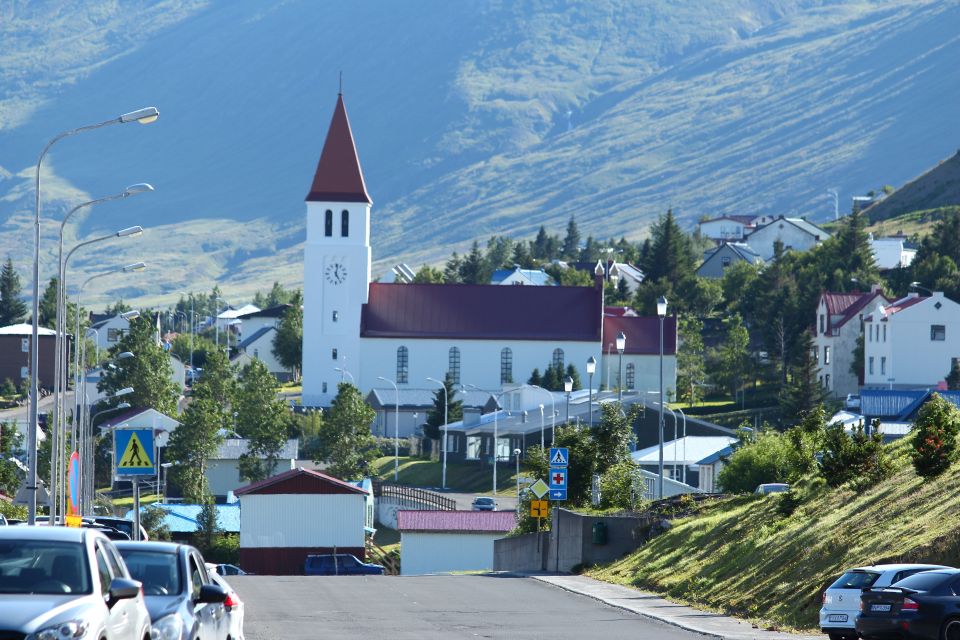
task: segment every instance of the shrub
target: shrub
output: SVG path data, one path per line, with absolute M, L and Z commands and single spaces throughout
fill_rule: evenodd
M 825 432 L 824 448 L 821 463 L 821 473 L 830 486 L 835 487 L 851 480 L 855 480 L 859 488 L 865 488 L 874 484 L 888 475 L 892 468 L 883 445 L 882 435 L 875 430 L 872 436 L 867 436 L 861 424 L 855 426 L 852 435 L 847 435 L 842 424 L 838 423 L 827 428 Z
M 642 494 L 638 496 L 633 494 L 634 481 L 638 474 L 638 467 L 633 461 L 625 461 L 612 466 L 602 475 L 600 484 L 601 494 L 601 508 L 608 508 L 632 509 L 642 498 Z
M 935 477 L 947 470 L 956 456 L 956 442 L 960 424 L 960 412 L 950 403 L 945 400 L 938 394 L 934 393 L 931 398 L 921 409 L 916 420 L 912 442 L 912 461 L 918 475 L 925 478 Z
M 5 378 L 2 384 L 0 384 L 0 396 L 13 396 L 18 395 L 18 391 L 13 381 L 9 378 Z
M 774 431 L 762 431 L 751 440 L 742 440 L 726 464 L 718 474 L 718 483 L 725 492 L 736 493 L 751 493 L 759 484 L 777 482 L 786 482 L 789 478 L 791 470 L 790 459 L 792 448 L 787 439 Z

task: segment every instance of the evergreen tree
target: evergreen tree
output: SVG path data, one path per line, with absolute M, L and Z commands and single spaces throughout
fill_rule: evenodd
M 21 298 L 21 286 L 20 277 L 13 265 L 12 259 L 9 257 L 0 270 L 0 327 L 4 327 L 25 322 L 27 315 L 27 305 Z
M 427 413 L 424 432 L 427 437 L 433 440 L 441 438 L 442 434 L 441 428 L 444 423 L 445 411 L 448 423 L 452 423 L 462 419 L 462 400 L 456 399 L 456 390 L 451 376 L 448 372 L 444 380 L 445 394 L 443 389 L 438 388 L 434 393 L 433 404 Z
M 376 416 L 375 412 L 364 400 L 358 389 L 351 384 L 343 382 L 338 385 L 338 393 L 325 415 L 318 437 L 317 463 L 327 464 L 328 471 L 333 475 L 342 479 L 356 479 L 366 473 L 369 465 L 379 455 L 375 440 L 370 431 L 370 425 Z
M 833 264 L 824 269 L 825 273 L 839 274 L 838 278 L 835 274 L 831 289 L 835 291 L 847 291 L 855 286 L 854 282 L 865 283 L 879 282 L 879 274 L 868 234 L 866 230 L 867 219 L 859 211 L 847 217 L 847 224 L 842 226 L 831 244 L 824 252 L 832 259 Z
M 549 260 L 550 243 L 548 235 L 544 226 L 541 225 L 537 235 L 531 246 L 531 254 L 534 259 L 542 261 Z
M 603 474 L 613 466 L 630 460 L 629 444 L 633 435 L 632 425 L 638 419 L 641 408 L 638 404 L 631 405 L 630 416 L 625 415 L 621 406 L 617 403 L 609 402 L 601 405 L 601 420 L 592 430 L 592 435 L 596 451 L 596 473 Z
M 273 476 L 280 453 L 287 441 L 288 411 L 283 402 L 277 398 L 275 389 L 276 381 L 263 362 L 256 359 L 242 369 L 237 381 L 236 400 L 234 407 L 238 434 L 249 440 L 247 453 L 242 454 L 239 463 L 241 476 L 252 482 Z
M 913 449 L 911 455 L 913 464 L 918 475 L 925 478 L 933 478 L 945 472 L 957 458 L 957 438 L 960 433 L 960 411 L 953 405 L 935 392 L 920 410 L 916 419 L 911 442 Z
M 423 283 L 438 284 L 444 283 L 444 273 L 440 270 L 424 264 L 416 273 L 413 282 L 419 284 Z
M 490 238 L 487 245 L 487 251 L 485 259 L 487 265 L 487 269 L 491 272 L 495 270 L 512 266 L 511 255 L 513 251 L 514 245 L 513 241 L 509 238 L 501 236 L 495 236 Z
M 738 313 L 725 320 L 726 330 L 725 338 L 719 350 L 717 368 L 717 376 L 729 391 L 732 397 L 736 400 L 736 395 L 746 381 L 750 370 L 749 347 L 749 335 Z
M 186 500 L 192 503 L 202 503 L 209 494 L 206 473 L 207 463 L 215 454 L 223 439 L 221 433 L 227 424 L 227 417 L 222 404 L 213 398 L 213 391 L 207 383 L 206 377 L 201 377 L 194 386 L 192 399 L 186 410 L 180 419 L 181 425 L 170 434 L 166 451 L 166 458 L 175 464 L 169 469 L 171 480 L 179 486 Z
M 561 257 L 567 260 L 576 260 L 579 254 L 580 234 L 574 216 L 571 215 L 566 231 L 566 235 L 564 239 L 561 251 Z
M 945 379 L 948 390 L 960 390 L 960 359 L 953 358 L 951 369 Z
M 696 268 L 696 260 L 689 237 L 680 228 L 673 215 L 671 209 L 651 227 L 650 246 L 649 252 L 641 266 L 645 274 L 646 279 L 655 281 L 662 279 L 676 283 L 692 276 Z
M 197 517 L 197 521 L 198 527 L 193 540 L 194 546 L 209 557 L 210 550 L 214 547 L 214 539 L 224 532 L 220 524 L 217 509 L 213 497 L 209 495 L 205 495 L 202 499 L 198 501 L 201 505 L 201 509 Z
M 692 316 L 682 316 L 679 320 L 679 348 L 677 356 L 677 398 L 692 405 L 699 399 L 699 386 L 705 379 L 705 348 L 702 336 L 703 324 L 700 319 Z
M 556 367 L 552 364 L 545 369 L 545 372 L 541 386 L 550 391 L 563 391 L 563 382 L 564 374 L 562 367 Z
M 516 264 L 522 268 L 528 268 L 533 266 L 533 259 L 531 255 L 529 244 L 521 241 L 516 243 L 513 248 L 511 259 L 512 264 Z
M 573 259 L 585 262 L 594 262 L 600 258 L 600 252 L 601 248 L 599 243 L 592 236 L 588 236 L 585 243 L 584 248 L 580 251 L 578 256 Z
M 303 319 L 303 311 L 302 306 L 303 300 L 301 290 L 296 290 L 290 298 L 290 305 L 284 313 L 278 326 L 272 342 L 272 352 L 282 366 L 291 371 L 294 380 L 298 380 L 302 365 Z
M 449 259 L 446 263 L 444 269 L 444 283 L 449 284 L 461 283 L 461 276 L 462 260 L 455 250 Z
M 460 281 L 466 284 L 489 284 L 492 273 L 479 247 L 479 243 L 474 239 L 470 253 L 465 256 L 459 268 Z
M 44 327 L 54 329 L 56 321 L 57 300 L 58 278 L 55 276 L 50 279 L 47 286 L 41 295 L 39 306 L 38 325 Z
M 781 410 L 783 418 L 788 424 L 792 424 L 799 420 L 801 416 L 814 410 L 825 402 L 827 393 L 818 379 L 818 367 L 813 355 L 815 347 L 811 334 L 807 331 L 803 331 L 800 337 L 798 354 L 790 369 L 791 373 L 788 385 L 784 388 L 781 400 Z
M 149 313 L 130 321 L 129 331 L 110 351 L 110 356 L 114 357 L 123 352 L 132 352 L 133 357 L 122 360 L 115 369 L 105 369 L 96 388 L 109 396 L 126 387 L 133 387 L 133 392 L 120 398 L 103 400 L 107 406 L 114 406 L 124 401 L 136 408 L 153 408 L 167 415 L 175 415 L 178 389 L 172 380 L 172 370 L 168 354 L 156 343 L 155 328 Z
M 582 389 L 582 385 L 579 373 L 575 366 L 572 363 L 567 366 L 565 374 L 564 380 L 568 377 L 572 379 L 573 383 L 572 390 L 576 391 Z
M 529 385 L 543 386 L 543 379 L 540 373 L 538 368 L 535 368 L 527 382 Z

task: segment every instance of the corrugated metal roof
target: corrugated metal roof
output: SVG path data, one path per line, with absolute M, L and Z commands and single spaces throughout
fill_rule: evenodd
M 366 493 L 365 491 L 350 483 L 314 470 L 299 467 L 294 469 L 243 487 L 235 491 L 235 495 L 239 496 L 254 493 L 290 493 L 294 494 L 317 493 Z M 289 485 L 289 491 L 283 491 L 283 485 Z
M 861 398 L 861 412 L 869 418 L 884 417 L 893 417 L 900 416 L 907 407 L 921 399 L 927 394 L 927 390 L 893 390 L 863 389 L 860 394 Z
M 227 460 L 235 460 L 240 458 L 244 454 L 248 452 L 249 444 L 249 440 L 241 438 L 227 438 L 219 445 L 216 459 Z M 277 455 L 279 459 L 289 459 L 296 460 L 298 456 L 298 439 L 288 439 Z
M 259 329 L 241 342 L 238 346 L 239 349 L 244 350 L 250 345 L 256 341 L 265 334 L 271 331 L 276 331 L 276 327 L 272 326 L 266 326 Z
M 172 533 L 195 533 L 199 527 L 197 519 L 203 506 L 195 504 L 158 504 L 141 507 L 141 514 L 145 509 L 155 506 L 160 508 L 167 512 L 164 523 Z M 215 505 L 220 526 L 226 533 L 240 533 L 240 507 L 239 503 Z M 133 519 L 134 513 L 131 508 L 124 517 L 128 519 Z
M 0 328 L 0 335 L 15 335 L 32 336 L 32 324 L 15 324 Z M 56 335 L 56 331 L 43 327 L 38 327 L 38 336 Z
M 615 344 L 616 337 L 622 331 L 626 337 L 625 354 L 644 355 L 659 355 L 659 318 L 647 316 L 614 316 L 605 314 L 603 319 L 604 327 L 604 340 L 609 344 Z M 677 345 L 677 316 L 668 316 L 664 318 L 663 329 L 664 355 L 675 355 Z
M 728 447 L 737 442 L 737 438 L 726 436 L 688 436 L 664 443 L 663 451 L 664 461 L 676 462 L 686 464 L 694 464 Z M 637 464 L 654 464 L 659 462 L 659 445 L 654 445 L 634 452 L 630 455 Z
M 499 284 L 512 275 L 517 274 L 531 285 L 542 286 L 551 285 L 551 277 L 543 270 L 522 269 L 518 267 L 510 269 L 503 269 L 495 270 L 491 277 L 491 284 Z
M 307 201 L 344 202 L 363 202 L 369 204 L 373 203 L 367 192 L 354 140 L 342 96 L 338 94 L 336 106 L 309 193 L 306 198 Z
M 399 407 L 404 408 L 419 408 L 432 407 L 434 403 L 434 395 L 436 391 L 442 391 L 438 384 L 434 389 L 416 389 L 400 388 L 397 392 L 392 388 L 373 388 L 367 396 L 367 401 L 375 405 L 375 408 L 382 407 L 393 408 L 397 402 L 397 393 L 399 393 Z M 492 403 L 493 393 L 485 391 L 464 391 L 456 390 L 450 397 L 450 402 L 461 401 L 465 407 L 476 407 L 485 408 Z
M 398 530 L 403 531 L 468 533 L 497 532 L 505 533 L 513 529 L 516 524 L 516 514 L 511 511 L 462 511 L 412 510 L 397 512 Z

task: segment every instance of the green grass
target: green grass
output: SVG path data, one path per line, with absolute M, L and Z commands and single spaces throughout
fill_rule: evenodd
M 960 463 L 935 480 L 924 481 L 916 476 L 907 456 L 908 442 L 902 441 L 891 445 L 897 469 L 890 479 L 860 493 L 848 487 L 822 491 L 785 517 L 776 508 L 783 496 L 738 496 L 713 503 L 694 516 L 674 522 L 674 527 L 619 562 L 589 571 L 594 578 L 664 593 L 674 599 L 708 609 L 747 617 L 763 624 L 788 629 L 815 630 L 822 590 L 847 567 L 891 561 L 926 561 L 955 566 L 960 562 L 960 536 L 956 536 L 956 523 L 960 513 L 960 485 L 955 480 Z
M 161 496 L 157 494 L 150 494 L 148 495 L 141 495 L 140 498 L 141 507 L 150 504 L 158 502 L 161 500 Z M 117 498 L 112 501 L 115 506 L 132 508 L 134 501 L 132 495 L 131 497 Z
M 492 467 L 476 462 L 447 463 L 447 487 L 452 491 L 477 494 L 492 493 Z M 399 460 L 399 484 L 430 488 L 441 486 L 442 474 L 442 464 L 438 462 L 401 456 Z M 394 476 L 394 456 L 377 458 L 372 465 L 372 474 L 376 479 L 393 482 Z M 499 491 L 515 489 L 517 480 L 514 466 L 502 464 L 498 469 L 497 486 Z

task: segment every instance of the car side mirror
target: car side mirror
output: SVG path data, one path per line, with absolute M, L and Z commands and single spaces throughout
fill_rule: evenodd
M 228 596 L 228 592 L 220 586 L 212 584 L 201 586 L 200 592 L 195 600 L 196 603 L 211 604 L 223 603 Z
M 110 606 L 121 600 L 134 598 L 138 596 L 141 590 L 141 583 L 137 581 L 123 578 L 114 578 L 111 582 L 108 595 Z

